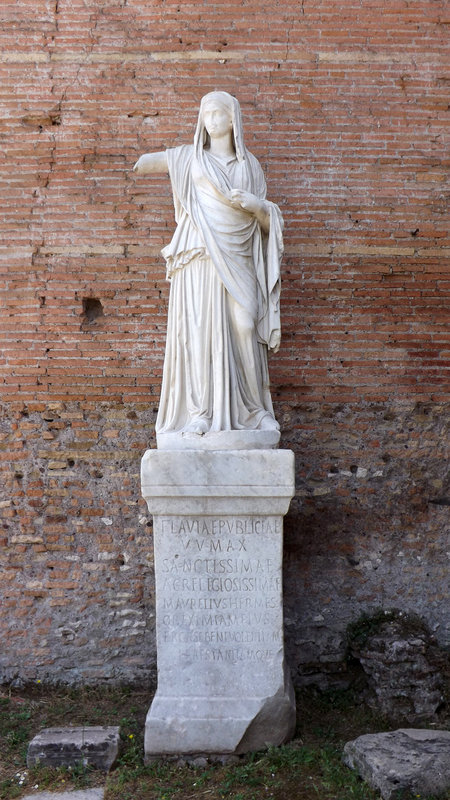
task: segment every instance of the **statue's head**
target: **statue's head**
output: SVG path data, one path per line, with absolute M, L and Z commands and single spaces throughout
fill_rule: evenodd
M 225 93 L 219 92 L 213 92 L 203 98 L 201 105 L 201 112 L 202 122 L 210 138 L 214 138 L 214 136 L 219 136 L 231 134 L 233 127 L 233 117 L 231 100 L 231 96 Z
M 223 112 L 216 117 L 222 117 L 224 126 L 231 128 L 233 144 L 238 160 L 243 160 L 245 153 L 240 106 L 238 100 L 227 92 L 221 91 L 215 91 L 207 94 L 202 98 L 200 106 L 197 128 L 194 140 L 195 147 L 198 155 L 201 149 L 208 145 L 210 120 L 214 115 L 214 111 Z

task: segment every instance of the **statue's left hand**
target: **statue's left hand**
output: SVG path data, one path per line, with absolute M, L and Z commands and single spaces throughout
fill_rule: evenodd
M 265 202 L 253 194 L 244 190 L 235 189 L 230 191 L 230 197 L 231 203 L 234 208 L 241 208 L 247 212 L 254 215 L 265 232 L 269 230 L 270 220 L 269 213 Z
M 243 190 L 235 189 L 230 192 L 231 204 L 237 208 L 241 208 L 248 212 L 257 216 L 264 210 L 264 202 L 250 192 Z

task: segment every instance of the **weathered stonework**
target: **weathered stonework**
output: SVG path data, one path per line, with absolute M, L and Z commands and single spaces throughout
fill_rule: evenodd
M 152 438 L 153 410 L 146 404 L 74 404 L 60 401 L 50 404 L 2 405 L 1 517 L 2 613 L 0 620 L 1 637 L 9 643 L 0 656 L 1 681 L 98 682 L 145 681 L 154 686 L 156 675 L 152 519 L 138 493 L 140 456 Z M 296 452 L 296 493 L 285 521 L 284 582 L 286 652 L 295 683 L 346 683 L 346 625 L 382 606 L 418 613 L 428 623 L 441 646 L 450 644 L 446 581 L 448 572 L 446 530 L 448 507 L 440 503 L 448 492 L 443 471 L 447 438 L 445 408 L 392 403 L 388 405 L 307 406 L 288 413 L 279 403 L 275 413 L 282 423 L 282 443 Z M 404 447 L 406 430 L 409 447 Z
M 284 743 L 294 734 L 296 719 L 295 697 L 284 657 L 282 583 L 282 522 L 294 490 L 294 461 L 292 452 L 279 450 L 179 451 L 148 450 L 142 460 L 142 492 L 154 517 L 158 686 L 146 719 L 145 750 L 147 759 L 162 756 L 211 754 L 215 756 L 238 754 Z
M 345 685 L 349 679 L 345 662 L 346 646 L 345 627 L 365 613 L 394 608 L 416 614 L 424 619 L 440 645 L 449 646 L 450 626 L 448 615 L 448 552 L 446 531 L 448 518 L 449 477 L 445 468 L 450 407 L 426 403 L 391 402 L 317 406 L 310 404 L 285 413 L 282 442 L 296 452 L 297 492 L 301 507 L 293 500 L 285 522 L 285 563 L 284 570 L 286 609 L 285 617 L 287 654 L 297 671 L 296 682 Z
M 406 720 L 411 724 L 438 720 L 437 712 L 443 703 L 443 678 L 437 662 L 445 663 L 444 655 L 440 656 L 434 640 L 422 621 L 411 615 L 385 611 L 367 620 L 367 628 L 372 621 L 373 629 L 368 631 L 358 640 L 357 636 L 349 642 L 351 655 L 359 661 L 367 678 L 367 689 L 364 693 L 365 700 L 371 705 L 379 710 L 388 718 L 396 720 Z
M 141 453 L 151 435 L 152 414 L 148 406 L 80 405 L 58 402 L 16 406 L 9 421 L 4 413 L 1 425 L 7 462 L 2 462 L 4 501 L 0 508 L 3 525 L 0 536 L 2 572 L 1 592 L 3 613 L 0 622 L 2 640 L 9 642 L 0 655 L 0 681 L 16 683 L 41 681 L 72 684 L 104 682 L 147 682 L 155 675 L 156 660 L 152 604 L 154 589 L 151 519 L 137 489 Z
M 443 730 L 409 729 L 400 729 L 396 731 L 363 735 L 345 745 L 343 760 L 346 765 L 358 771 L 360 775 L 371 787 L 380 791 L 383 800 L 395 800 L 399 797 L 412 799 L 429 796 L 447 798 L 450 787 L 450 732 Z
M 93 727 L 84 727 L 48 728 L 43 730 L 33 738 L 28 747 L 27 756 L 27 764 L 29 768 L 38 765 L 42 767 L 56 768 L 61 766 L 72 767 L 79 765 L 90 766 L 108 773 L 118 756 L 120 727 L 95 726 Z

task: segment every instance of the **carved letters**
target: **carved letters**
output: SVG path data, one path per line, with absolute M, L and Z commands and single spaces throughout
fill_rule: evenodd
M 155 534 L 159 539 L 164 552 L 159 579 L 162 583 L 157 610 L 159 635 L 164 643 L 183 646 L 182 658 L 189 662 L 225 661 L 233 665 L 243 661 L 266 661 L 273 658 L 282 640 L 280 615 L 281 579 L 278 564 L 263 555 L 267 550 L 261 544 L 268 539 L 281 541 L 281 517 L 172 517 L 155 517 Z

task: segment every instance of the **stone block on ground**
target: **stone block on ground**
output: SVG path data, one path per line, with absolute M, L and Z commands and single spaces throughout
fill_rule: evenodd
M 379 790 L 384 800 L 392 800 L 400 795 L 404 798 L 430 795 L 442 796 L 450 790 L 450 731 L 418 729 L 400 729 L 394 732 L 363 735 L 345 745 L 343 759 L 346 765 L 357 770 L 362 778 L 372 787 Z
M 80 790 L 59 792 L 51 792 L 47 791 L 30 794 L 22 798 L 22 800 L 103 800 L 104 796 L 104 787 L 98 787 L 96 788 L 89 788 Z
M 106 772 L 110 769 L 117 757 L 119 748 L 119 727 L 95 726 L 91 727 L 55 727 L 42 730 L 29 744 L 27 756 L 27 766 L 30 767 L 38 764 L 50 767 L 73 766 L 82 763 Z

